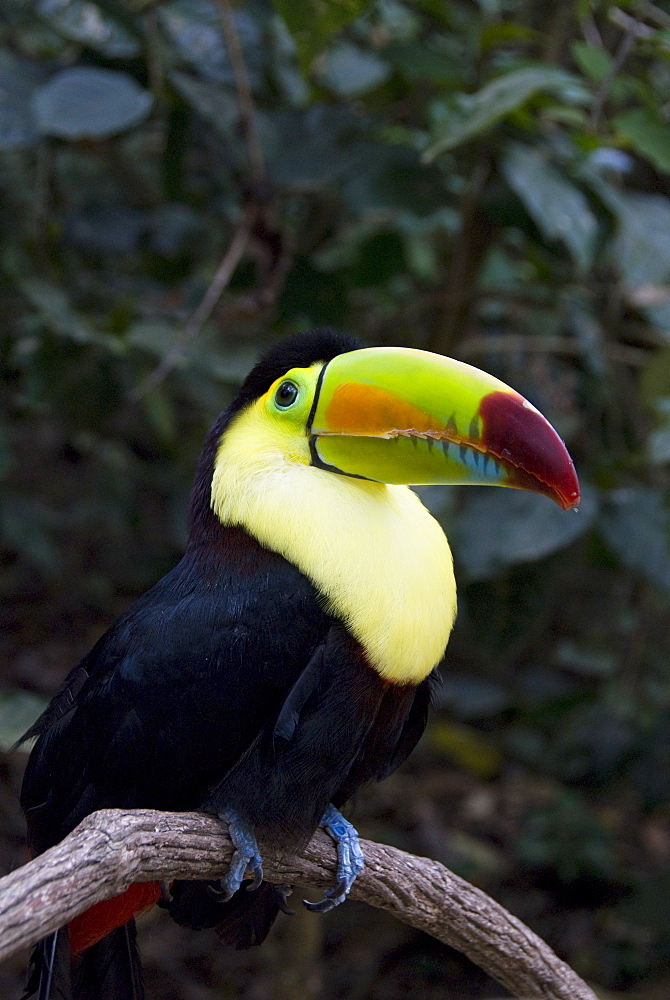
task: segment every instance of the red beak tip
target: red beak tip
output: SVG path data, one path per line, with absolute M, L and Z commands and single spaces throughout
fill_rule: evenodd
M 581 496 L 579 488 L 578 489 L 567 492 L 558 491 L 558 501 L 564 510 L 574 509 L 577 510 L 581 499 Z
M 535 407 L 515 392 L 494 391 L 486 395 L 480 403 L 479 414 L 483 423 L 482 440 L 492 453 L 507 461 L 514 467 L 510 472 L 508 484 L 548 495 L 565 510 L 575 507 L 580 502 L 580 490 L 575 468 L 564 443 L 556 431 Z

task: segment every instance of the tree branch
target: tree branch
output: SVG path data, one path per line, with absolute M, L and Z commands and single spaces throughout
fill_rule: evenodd
M 461 220 L 458 233 L 454 239 L 451 257 L 444 283 L 440 307 L 437 311 L 432 330 L 425 348 L 429 350 L 448 355 L 455 354 L 457 343 L 463 332 L 468 330 L 474 288 L 479 271 L 493 238 L 495 227 L 492 221 L 481 209 L 481 199 L 493 168 L 489 149 L 482 148 L 477 158 L 468 181 L 459 199 L 458 212 Z
M 633 47 L 637 39 L 646 37 L 654 32 L 648 27 L 617 8 L 610 12 L 609 19 L 623 29 L 625 33 L 618 47 L 610 69 L 601 81 L 595 95 L 589 119 L 589 126 L 593 132 L 598 129 L 604 106 L 614 82 Z
M 130 398 L 135 402 L 142 398 L 145 394 L 160 384 L 179 362 L 189 346 L 198 335 L 204 323 L 208 320 L 227 286 L 230 282 L 241 259 L 248 246 L 250 238 L 249 219 L 243 218 L 238 225 L 230 245 L 201 300 L 178 334 L 174 345 L 160 362 L 130 394 Z
M 62 926 L 94 903 L 124 891 L 133 882 L 220 877 L 227 870 L 233 848 L 222 825 L 212 817 L 194 813 L 166 813 L 149 810 L 102 810 L 86 818 L 62 843 L 0 880 L 0 960 Z M 518 997 L 541 998 L 545 1000 L 597 1000 L 594 993 L 538 936 L 491 898 L 434 861 L 411 855 L 394 848 L 362 841 L 367 866 L 352 888 L 351 896 L 384 910 L 462 952 Z M 319 830 L 301 854 L 282 858 L 268 851 L 263 864 L 269 881 L 325 888 L 334 882 L 334 844 Z
M 236 25 L 230 0 L 218 0 L 222 26 L 233 73 L 240 114 L 240 128 L 247 148 L 251 177 L 254 184 L 261 184 L 266 178 L 266 173 L 261 145 L 256 126 L 256 119 L 251 85 L 242 47 Z

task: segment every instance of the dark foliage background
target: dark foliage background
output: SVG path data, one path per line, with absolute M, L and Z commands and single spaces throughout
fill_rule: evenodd
M 670 688 L 668 463 L 670 448 L 670 9 L 662 2 L 499 0 L 250 0 L 233 8 L 223 0 L 3 0 L 0 10 L 0 282 L 1 314 L 0 546 L 2 606 L 0 735 L 7 750 L 80 655 L 125 607 L 178 559 L 184 543 L 187 494 L 202 435 L 263 347 L 286 333 L 320 323 L 359 332 L 370 344 L 401 344 L 445 352 L 488 369 L 530 397 L 561 431 L 576 459 L 585 490 L 579 513 L 564 513 L 541 498 L 499 490 L 425 490 L 454 545 L 460 580 L 460 617 L 447 657 L 440 707 L 413 759 L 396 777 L 361 795 L 354 815 L 363 833 L 439 859 L 485 888 L 530 924 L 606 996 L 666 997 L 670 988 Z M 354 903 L 324 919 L 302 914 L 283 924 L 261 952 L 225 954 L 208 935 L 186 935 L 162 915 L 144 921 L 142 938 L 151 996 L 163 1000 L 212 1000 L 216 997 L 494 997 L 502 992 L 456 955 Z M 24 756 L 2 758 L 3 866 L 21 864 L 23 827 L 15 802 Z M 21 971 L 16 963 L 2 971 L 2 996 L 18 996 Z M 222 296 L 210 285 L 222 261 L 234 274 Z

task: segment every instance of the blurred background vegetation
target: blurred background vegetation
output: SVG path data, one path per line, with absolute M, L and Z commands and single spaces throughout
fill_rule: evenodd
M 192 472 L 204 432 L 264 347 L 286 333 L 326 323 L 358 333 L 370 344 L 403 344 L 447 353 L 492 371 L 531 398 L 565 436 L 585 487 L 580 512 L 563 513 L 542 498 L 503 490 L 424 490 L 454 546 L 460 584 L 460 619 L 447 655 L 440 704 L 422 743 L 400 774 L 361 795 L 353 814 L 363 834 L 437 858 L 486 889 L 539 932 L 605 996 L 667 997 L 670 992 L 670 511 L 670 5 L 660 2 L 499 0 L 97 0 L 2 0 L 0 11 L 0 586 L 2 597 L 0 736 L 6 751 L 79 657 L 123 609 L 177 560 L 185 543 L 185 513 Z M 145 920 L 141 935 L 152 999 L 212 1000 L 216 997 L 468 998 L 500 996 L 502 991 L 455 954 L 357 903 L 322 918 L 302 914 L 282 924 L 262 951 L 224 953 L 209 934 L 187 935 L 162 915 Z M 2 756 L 0 860 L 6 871 L 23 860 L 23 826 L 15 803 L 24 754 Z M 0 974 L 2 996 L 19 996 L 21 970 L 15 962 Z

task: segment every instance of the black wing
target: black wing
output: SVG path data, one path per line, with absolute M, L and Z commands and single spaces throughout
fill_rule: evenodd
M 197 554 L 191 553 L 112 627 L 74 671 L 28 735 L 39 735 L 25 774 L 22 801 L 28 819 L 32 851 L 39 852 L 61 839 L 89 812 L 104 807 L 179 809 L 198 808 L 209 787 L 231 770 L 270 718 L 274 721 L 286 695 L 332 626 L 310 582 L 285 560 L 263 549 L 245 535 L 241 544 L 220 554 L 216 564 L 197 564 Z
M 203 804 L 211 812 L 232 808 L 265 841 L 286 848 L 299 846 L 309 839 L 329 803 L 342 804 L 365 782 L 386 776 L 404 760 L 422 733 L 426 722 L 431 683 L 428 679 L 418 686 L 390 684 L 368 665 L 362 648 L 341 625 L 334 625 L 286 696 L 277 715 L 270 718 L 251 744 Z
M 417 687 L 393 685 L 385 681 L 367 664 L 363 650 L 339 624 L 333 626 L 283 700 L 280 709 L 268 721 L 229 773 L 212 790 L 203 807 L 213 812 L 232 809 L 253 828 L 263 842 L 274 843 L 284 849 L 297 848 L 311 836 L 330 801 L 339 806 L 366 781 L 386 776 L 406 758 L 425 728 L 433 675 Z M 264 882 L 255 892 L 238 891 L 229 901 L 221 903 L 213 892 L 214 882 L 175 882 L 170 914 L 180 924 L 198 929 L 215 926 L 224 943 L 240 949 L 262 943 L 280 908 L 279 897 L 274 887 Z

